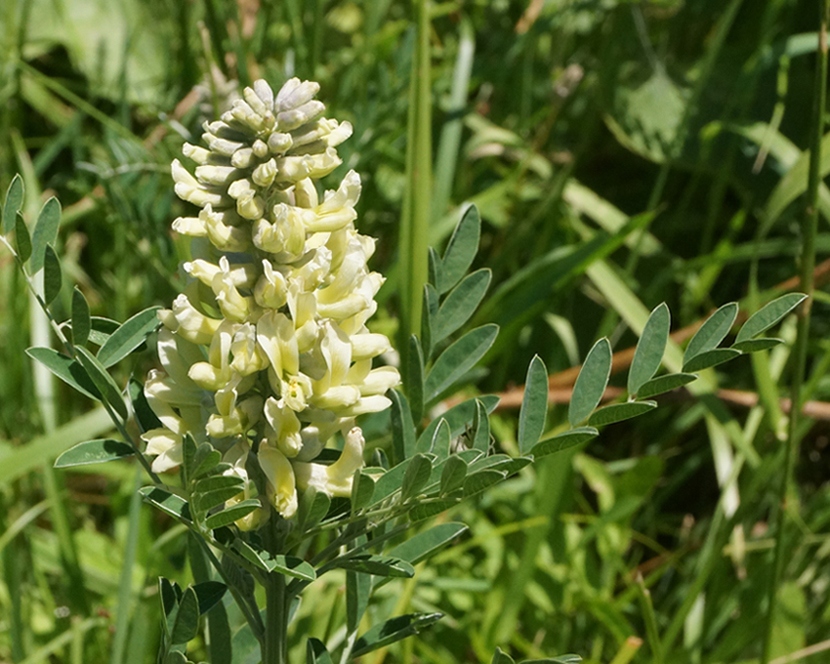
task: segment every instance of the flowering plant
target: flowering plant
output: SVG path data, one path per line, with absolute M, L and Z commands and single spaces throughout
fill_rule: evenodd
M 372 592 L 393 577 L 413 577 L 415 565 L 454 541 L 467 527 L 451 522 L 420 528 L 415 536 L 401 537 L 414 526 L 491 487 L 537 459 L 591 441 L 602 426 L 641 415 L 657 406 L 651 397 L 694 381 L 699 371 L 781 342 L 757 337 L 796 307 L 805 296 L 791 293 L 769 303 L 748 319 L 729 348 L 720 347 L 737 318 L 737 304 L 721 306 L 700 328 L 683 353 L 669 344 L 670 315 L 666 305 L 657 306 L 643 327 L 628 377 L 628 400 L 598 408 L 611 374 L 611 344 L 604 338 L 592 346 L 575 383 L 568 413 L 571 429 L 546 435 L 548 372 L 538 356 L 529 365 L 518 427 L 518 458 L 495 451 L 488 418 L 499 399 L 491 396 L 472 397 L 425 421 L 424 412 L 461 383 L 496 340 L 497 326 L 485 325 L 456 336 L 476 310 L 490 284 L 488 269 L 467 274 L 478 248 L 480 221 L 474 206 L 463 215 L 442 256 L 432 251 L 420 335 L 409 338 L 402 393 L 397 368 L 374 364 L 391 349 L 387 338 L 366 328 L 383 278 L 366 267 L 375 243 L 354 229 L 361 180 L 353 170 L 320 198 L 316 182 L 341 164 L 335 148 L 351 134 L 351 126 L 324 118 L 316 84 L 292 79 L 275 94 L 265 81 L 257 81 L 220 121 L 205 125 L 206 148 L 186 144 L 184 154 L 197 164 L 193 175 L 176 160 L 172 170 L 177 195 L 200 208 L 198 215 L 176 219 L 173 229 L 192 238 L 191 259 L 183 266 L 191 281 L 169 309 L 146 309 L 110 332 L 93 331 L 87 302 L 77 287 L 71 297 L 71 320 L 59 325 L 50 308 L 63 286 L 60 262 L 54 249 L 61 214 L 56 200 L 47 201 L 31 235 L 21 214 L 22 179 L 13 179 L 3 210 L 3 239 L 49 319 L 65 353 L 44 346 L 28 353 L 67 383 L 104 404 L 121 438 L 83 442 L 58 457 L 57 468 L 135 456 L 153 483 L 140 491 L 145 500 L 188 528 L 195 584 L 185 587 L 160 579 L 163 634 L 159 662 L 186 664 L 188 644 L 204 629 L 213 664 L 242 661 L 246 655 L 233 647 L 223 596 L 230 592 L 246 622 L 240 632 L 251 636 L 265 664 L 288 662 L 289 625 L 304 590 L 320 576 L 339 569 L 345 576 L 347 610 L 343 638 L 327 644 L 306 634 L 307 664 L 330 664 L 335 648 L 342 664 L 418 632 L 441 617 L 438 612 L 394 616 L 363 630 Z M 151 371 L 145 383 L 130 381 L 126 395 L 107 370 L 135 350 L 158 327 L 157 347 L 162 369 Z M 355 418 L 390 408 L 391 445 L 376 445 L 371 467 L 365 467 L 363 433 Z M 670 373 L 657 376 L 667 347 Z M 508 664 L 513 660 L 498 649 L 493 663 Z M 133 416 L 145 446 L 129 432 Z M 574 662 L 580 658 L 565 655 L 545 662 Z

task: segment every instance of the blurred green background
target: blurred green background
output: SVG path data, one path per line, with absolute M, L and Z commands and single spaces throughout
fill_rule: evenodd
M 796 272 L 800 194 L 804 191 L 818 24 L 817 2 L 803 0 L 461 0 L 431 3 L 430 35 L 434 175 L 430 242 L 441 247 L 466 203 L 478 204 L 485 226 L 477 267 L 492 267 L 494 284 L 474 323 L 497 322 L 503 331 L 480 371 L 469 377 L 469 393 L 498 392 L 522 384 L 529 359 L 539 352 L 552 375 L 578 364 L 597 337 L 608 335 L 616 351 L 631 347 L 649 309 L 666 300 L 674 313 L 673 330 L 696 323 L 718 304 L 737 299 L 750 311 Z M 18 171 L 26 180 L 30 220 L 48 195 L 58 195 L 65 211 L 59 242 L 65 273 L 83 290 L 95 315 L 122 321 L 149 305 L 167 305 L 184 284 L 177 267 L 189 249 L 168 227 L 186 207 L 173 196 L 169 165 L 185 140 L 198 143 L 201 123 L 218 115 L 243 86 L 262 76 L 276 88 L 292 75 L 319 81 L 329 116 L 355 125 L 332 183 L 353 167 L 364 181 L 358 228 L 380 239 L 372 267 L 388 276 L 375 326 L 391 335 L 398 328 L 396 247 L 406 180 L 408 94 L 416 34 L 411 3 L 399 0 L 5 0 L 0 7 L 0 188 Z M 609 429 L 589 449 L 543 460 L 482 498 L 441 517 L 469 523 L 470 535 L 407 581 L 387 584 L 370 611 L 376 617 L 413 610 L 441 610 L 448 616 L 429 632 L 365 658 L 367 662 L 487 663 L 497 645 L 522 658 L 576 651 L 589 662 L 724 663 L 756 661 L 760 654 L 773 543 L 767 527 L 783 459 L 781 400 L 788 377 L 789 344 L 707 376 L 711 384 L 736 391 L 702 398 L 676 395 L 637 422 Z M 127 462 L 74 472 L 50 470 L 51 460 L 73 443 L 108 433 L 108 419 L 68 386 L 35 380 L 25 347 L 44 343 L 21 278 L 8 252 L 0 255 L 0 662 L 154 662 L 158 625 L 157 576 L 188 580 L 186 532 L 138 503 L 135 467 Z M 830 502 L 825 401 L 830 401 L 827 293 L 816 292 L 809 392 L 819 419 L 803 423 L 798 495 L 787 504 L 797 527 L 786 531 L 786 567 L 773 634 L 774 661 L 830 662 Z M 335 642 L 346 609 L 342 579 L 332 575 L 311 588 L 292 629 L 298 655 L 308 634 Z M 495 415 L 494 432 L 503 449 L 515 453 L 516 411 L 506 406 Z M 818 240 L 819 261 L 830 252 L 830 192 L 824 189 Z M 147 350 L 119 366 L 121 384 L 154 366 Z M 553 430 L 567 419 L 562 406 L 552 409 L 547 426 Z M 67 316 L 72 288 L 67 284 L 57 305 Z M 238 663 L 258 661 L 239 643 Z M 795 330 L 790 320 L 781 333 L 791 343 Z

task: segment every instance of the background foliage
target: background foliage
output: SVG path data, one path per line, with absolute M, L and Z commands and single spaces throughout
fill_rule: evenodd
M 470 326 L 498 322 L 502 334 L 464 392 L 489 394 L 524 382 L 529 359 L 539 352 L 553 377 L 552 399 L 566 402 L 574 376 L 558 373 L 580 363 L 596 338 L 607 334 L 616 352 L 633 346 L 651 308 L 665 300 L 674 314 L 673 330 L 693 325 L 724 301 L 739 300 L 751 312 L 796 274 L 798 197 L 806 188 L 806 155 L 817 35 L 813 3 L 792 0 L 476 1 L 432 3 L 429 36 L 433 171 L 430 242 L 442 247 L 465 203 L 476 202 L 485 223 L 477 266 L 494 272 L 487 298 Z M 773 543 L 766 530 L 781 466 L 789 344 L 705 375 L 706 394 L 669 396 L 655 413 L 609 430 L 587 449 L 549 457 L 480 499 L 439 518 L 471 524 L 465 541 L 409 580 L 388 583 L 371 613 L 442 610 L 448 617 L 421 636 L 367 657 L 373 662 L 487 662 L 497 644 L 520 658 L 576 651 L 592 662 L 744 662 L 759 656 Z M 239 86 L 261 75 L 277 86 L 292 75 L 319 80 L 331 116 L 352 121 L 356 135 L 340 149 L 345 165 L 363 175 L 360 230 L 380 239 L 373 267 L 389 276 L 377 329 L 396 331 L 397 236 L 407 185 L 407 94 L 416 36 L 411 4 L 394 0 L 334 1 L 10 0 L 0 10 L 0 181 L 3 190 L 16 170 L 25 174 L 29 218 L 53 192 L 65 206 L 60 243 L 65 271 L 82 287 L 95 315 L 122 321 L 147 306 L 168 304 L 179 288 L 187 244 L 170 235 L 169 224 L 183 209 L 172 193 L 168 163 Z M 9 256 L 0 258 L 0 554 L 0 662 L 152 662 L 158 635 L 157 575 L 188 580 L 186 533 L 139 503 L 133 464 L 109 464 L 96 471 L 51 471 L 51 460 L 76 441 L 107 434 L 108 418 L 61 383 L 38 393 L 26 347 L 42 343 L 43 330 Z M 785 577 L 773 639 L 775 657 L 827 644 L 830 516 L 823 401 L 829 401 L 826 295 L 818 291 L 807 390 L 820 421 L 803 423 L 798 497 L 787 503 L 800 528 L 787 533 Z M 346 607 L 342 577 L 330 576 L 313 586 L 294 623 L 294 633 L 334 641 Z M 492 431 L 507 452 L 517 452 L 516 394 L 506 392 Z M 120 365 L 122 384 L 153 366 L 149 351 Z M 819 256 L 830 250 L 828 193 L 823 190 Z M 551 409 L 547 431 L 566 425 L 565 407 Z M 66 287 L 58 299 L 69 313 L 72 290 Z M 791 342 L 795 326 L 788 320 L 780 334 Z

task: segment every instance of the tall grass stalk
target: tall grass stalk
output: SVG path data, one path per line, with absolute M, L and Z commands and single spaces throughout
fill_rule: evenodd
M 799 416 L 802 406 L 802 387 L 806 369 L 810 327 L 810 314 L 813 294 L 817 228 L 818 224 L 821 152 L 826 102 L 828 66 L 828 20 L 830 12 L 830 0 L 820 0 L 819 11 L 819 45 L 817 52 L 812 143 L 810 155 L 808 185 L 805 209 L 801 226 L 800 289 L 809 296 L 799 309 L 795 354 L 795 368 L 792 379 L 791 398 L 793 406 L 791 410 L 785 452 L 785 465 L 780 484 L 775 517 L 775 543 L 773 563 L 773 573 L 768 591 L 768 604 L 764 634 L 764 644 L 761 663 L 766 664 L 770 661 L 773 642 L 772 635 L 776 617 L 778 587 L 782 579 L 785 560 L 784 551 L 787 527 L 787 503 L 790 497 L 794 497 L 794 473 L 800 450 Z

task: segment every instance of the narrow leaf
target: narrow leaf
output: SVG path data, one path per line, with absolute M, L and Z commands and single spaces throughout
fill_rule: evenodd
M 431 518 L 445 511 L 458 503 L 458 499 L 448 499 L 416 504 L 407 514 L 408 519 L 413 523 Z
M 233 542 L 233 547 L 247 560 L 263 570 L 270 572 L 275 571 L 291 577 L 307 581 L 312 581 L 316 579 L 316 573 L 313 567 L 307 562 L 296 557 L 280 555 L 274 556 L 264 550 L 255 548 L 238 537 Z
M 738 333 L 735 343 L 739 343 L 753 338 L 776 324 L 808 297 L 800 293 L 790 293 L 774 300 L 763 307 L 749 318 Z
M 489 286 L 492 274 L 490 269 L 485 268 L 476 271 L 464 278 L 448 295 L 438 311 L 432 324 L 432 343 L 436 344 L 449 336 L 464 325 L 473 315 L 481 302 Z
M 440 294 L 445 294 L 462 279 L 470 267 L 478 251 L 480 236 L 481 223 L 479 213 L 475 205 L 471 205 L 465 212 L 455 229 L 449 241 L 441 263 L 440 283 L 437 288 Z
M 595 427 L 603 426 L 630 419 L 643 414 L 657 407 L 657 403 L 653 401 L 637 401 L 635 402 L 613 404 L 602 408 L 593 413 L 588 420 L 589 425 Z
M 491 664 L 515 664 L 513 658 L 508 654 L 504 652 L 497 646 L 494 655 L 491 661 Z
M 28 229 L 22 216 L 18 213 L 15 218 L 15 241 L 18 257 L 23 264 L 29 259 L 32 253 L 32 245 L 30 235 Z
M 474 430 L 472 448 L 486 454 L 488 453 L 490 446 L 490 434 L 489 417 L 486 407 L 476 398 L 475 403 L 476 408 L 473 426 Z
M 223 583 L 216 581 L 204 581 L 204 582 L 194 585 L 193 589 L 197 595 L 200 614 L 203 615 L 219 602 L 227 591 L 227 586 Z
M 736 343 L 731 346 L 732 349 L 741 351 L 743 353 L 752 353 L 770 349 L 784 343 L 784 340 L 779 338 L 759 338 L 755 339 L 749 339 Z
M 415 496 L 425 485 L 429 479 L 432 468 L 432 464 L 429 458 L 423 454 L 420 453 L 413 456 L 404 474 L 401 486 L 401 501 L 403 502 Z
M 357 469 L 353 480 L 351 498 L 351 510 L 354 515 L 368 505 L 371 501 L 375 486 L 375 482 L 371 476 Z
M 51 348 L 30 348 L 25 351 L 30 357 L 47 367 L 52 373 L 78 391 L 93 399 L 100 400 L 102 395 L 84 369 L 79 363 Z
M 44 265 L 44 259 L 47 246 L 56 244 L 61 215 L 60 203 L 55 197 L 51 197 L 44 204 L 40 212 L 32 234 L 32 250 L 31 273 L 36 274 Z
M 416 451 L 429 451 L 435 431 L 442 419 L 447 421 L 450 426 L 451 438 L 461 435 L 475 419 L 476 413 L 476 402 L 482 404 L 486 414 L 493 412 L 499 401 L 498 397 L 491 395 L 485 395 L 474 399 L 470 399 L 459 404 L 442 413 L 440 418 L 435 418 L 424 430 L 418 438 L 416 445 Z M 487 441 L 489 446 L 489 428 Z
M 435 431 L 432 442 L 431 447 L 429 451 L 436 455 L 438 461 L 442 461 L 448 458 L 450 453 L 451 435 L 451 431 L 448 423 L 444 418 L 440 418 L 440 422 Z
M 690 383 L 698 378 L 697 374 L 683 373 L 675 373 L 658 377 L 644 383 L 638 390 L 638 398 L 643 399 L 649 398 L 678 388 Z
M 436 290 L 440 285 L 442 276 L 441 272 L 442 268 L 442 259 L 433 247 L 428 247 L 428 266 L 429 282 Z
M 370 574 L 355 572 L 357 571 L 347 570 L 346 575 L 346 605 L 347 627 L 350 632 L 355 632 L 358 628 L 368 605 L 369 598 L 372 590 L 373 580 Z
M 205 442 L 200 445 L 197 449 L 193 464 L 194 468 L 190 478 L 195 479 L 208 473 L 214 469 L 221 461 L 221 453 L 217 450 L 209 443 Z
M 4 235 L 9 234 L 15 227 L 17 214 L 21 209 L 23 202 L 25 190 L 23 180 L 19 174 L 15 174 L 7 190 L 3 208 L 3 222 L 2 231 Z
M 462 523 L 451 523 L 437 525 L 423 532 L 417 534 L 409 538 L 389 551 L 389 555 L 406 561 L 414 565 L 432 556 L 454 539 L 467 530 L 467 526 Z
M 116 321 L 105 317 L 95 316 L 91 316 L 91 328 L 89 337 L 89 341 L 94 344 L 100 346 L 104 344 L 112 333 L 121 325 Z
M 105 401 L 111 405 L 125 420 L 128 415 L 126 405 L 116 384 L 113 379 L 106 370 L 94 356 L 85 347 L 79 347 L 75 349 L 78 361 L 92 380 L 102 395 Z
M 355 642 L 352 652 L 352 657 L 356 658 L 417 633 L 439 620 L 444 615 L 440 613 L 422 614 L 415 613 L 397 617 L 375 626 L 369 630 Z
M 569 411 L 569 421 L 572 426 L 576 426 L 586 419 L 600 403 L 610 376 L 611 364 L 611 346 L 606 338 L 598 340 L 589 353 L 577 378 L 572 395 Z
M 447 460 L 444 465 L 441 475 L 440 484 L 440 494 L 445 495 L 454 491 L 462 486 L 467 473 L 467 464 L 463 459 L 456 455 L 452 455 Z
M 82 346 L 86 344 L 91 330 L 91 320 L 89 306 L 82 292 L 77 287 L 73 289 L 71 308 L 72 334 L 73 345 Z
M 392 443 L 392 448 L 394 455 L 394 463 L 399 463 L 405 459 L 411 457 L 415 452 L 416 432 L 408 402 L 405 396 L 396 390 L 391 390 L 387 393 L 392 402 L 391 413 Z
M 644 327 L 639 341 L 637 345 L 628 378 L 628 394 L 636 395 L 641 386 L 652 378 L 660 367 L 670 331 L 670 313 L 666 304 L 662 303 L 652 311 Z
M 62 286 L 62 276 L 60 262 L 53 248 L 49 244 L 45 247 L 44 264 L 43 262 L 44 273 L 43 281 L 44 295 L 44 301 L 46 305 L 51 304 L 59 294 Z
M 333 664 L 331 657 L 323 643 L 317 639 L 310 636 L 307 641 L 307 657 L 306 664 Z
M 172 516 L 187 520 L 191 520 L 189 505 L 184 499 L 163 489 L 152 486 L 148 486 L 140 489 L 139 491 L 145 500 L 164 512 Z
M 683 368 L 683 372 L 688 373 L 699 371 L 716 366 L 738 357 L 742 352 L 729 348 L 717 348 L 699 354 L 684 363 Z
M 692 358 L 700 354 L 714 349 L 721 343 L 728 333 L 738 314 L 738 305 L 734 302 L 723 305 L 710 316 L 692 338 L 687 347 L 684 356 L 684 364 Z
M 422 417 L 424 402 L 424 359 L 421 347 L 417 336 L 411 335 L 409 342 L 409 358 L 408 369 L 406 373 L 406 387 L 412 418 L 414 422 L 419 422 Z
M 97 439 L 77 444 L 59 456 L 54 463 L 54 468 L 61 468 L 102 463 L 135 455 L 135 450 L 130 444 L 110 439 Z
M 431 300 L 431 293 L 437 298 L 437 291 L 429 284 L 425 284 L 424 287 L 422 308 L 421 329 L 420 331 L 421 335 L 420 339 L 425 363 L 430 358 L 433 345 L 433 320 L 437 312 Z
M 335 561 L 336 566 L 340 568 L 366 574 L 388 577 L 413 578 L 415 569 L 409 563 L 390 556 L 379 556 L 367 554 L 361 554 L 340 559 Z
M 110 335 L 98 352 L 97 357 L 104 367 L 110 367 L 125 357 L 145 341 L 146 337 L 160 324 L 157 315 L 158 307 L 151 307 L 140 312 L 129 319 Z
M 548 401 L 548 376 L 545 364 L 539 356 L 535 355 L 532 359 L 528 368 L 525 384 L 525 389 L 519 417 L 518 442 L 520 453 L 525 454 L 536 444 L 541 437 L 544 430 L 547 415 Z
M 210 477 L 197 481 L 194 486 L 194 495 L 205 494 L 213 491 L 232 488 L 239 492 L 243 491 L 245 484 L 243 479 L 234 475 L 220 475 L 218 476 Z
M 429 402 L 465 375 L 484 355 L 494 342 L 498 333 L 498 325 L 488 324 L 475 329 L 467 333 L 451 345 L 439 356 L 427 377 L 425 384 L 425 402 Z
M 298 509 L 298 531 L 302 532 L 316 526 L 327 514 L 332 500 L 327 496 L 325 492 L 309 487 L 302 495 Z
M 506 473 L 494 470 L 484 470 L 467 476 L 463 483 L 464 498 L 472 496 L 481 492 L 505 479 Z
M 584 443 L 598 436 L 598 430 L 592 427 L 580 427 L 541 441 L 536 444 L 531 450 L 531 453 L 536 459 L 559 452 Z
M 261 507 L 259 500 L 255 499 L 248 499 L 236 504 L 206 518 L 205 521 L 205 526 L 210 529 L 216 529 L 230 524 L 246 516 L 255 510 Z

